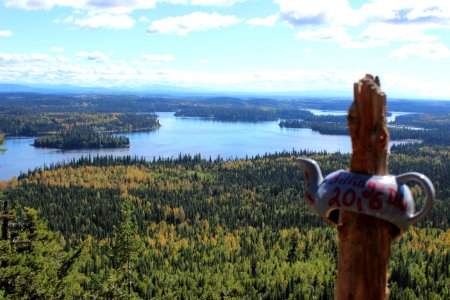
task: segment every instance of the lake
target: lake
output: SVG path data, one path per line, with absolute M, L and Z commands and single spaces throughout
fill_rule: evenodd
M 160 129 L 153 132 L 122 134 L 130 138 L 131 148 L 117 149 L 62 150 L 56 149 L 45 149 L 32 147 L 35 138 L 7 138 L 4 147 L 8 149 L 6 153 L 0 156 L 0 180 L 9 179 L 31 169 L 57 162 L 61 162 L 89 155 L 111 155 L 120 156 L 127 155 L 143 157 L 150 160 L 154 157 L 176 157 L 180 154 L 200 154 L 205 158 L 221 156 L 223 158 L 239 158 L 250 157 L 260 154 L 279 152 L 285 150 L 289 151 L 293 149 L 300 150 L 305 149 L 309 150 L 347 153 L 351 153 L 351 142 L 349 136 L 323 135 L 310 129 L 283 129 L 278 126 L 278 121 L 253 123 L 235 122 L 221 122 L 206 120 L 198 118 L 176 118 L 173 113 L 158 113 L 161 125 Z

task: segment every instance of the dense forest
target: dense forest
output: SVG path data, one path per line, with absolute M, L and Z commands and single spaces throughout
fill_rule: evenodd
M 55 134 L 37 137 L 34 142 L 33 146 L 44 148 L 72 149 L 101 148 L 118 148 L 129 147 L 130 143 L 129 138 L 120 136 L 114 136 L 110 134 L 102 133 L 91 128 L 84 128 L 80 128 L 65 130 Z
M 152 299 L 333 299 L 337 264 L 337 236 L 334 227 L 309 212 L 305 204 L 303 171 L 295 157 L 304 156 L 317 160 L 326 174 L 349 165 L 350 155 L 337 153 L 316 153 L 291 151 L 235 160 L 181 155 L 177 158 L 155 158 L 151 161 L 136 157 L 87 157 L 30 171 L 8 181 L 0 182 L 0 299 Z M 119 137 L 112 138 L 111 133 L 155 129 L 160 126 L 155 111 L 171 111 L 182 117 L 203 117 L 211 120 L 255 122 L 281 119 L 280 127 L 310 128 L 325 134 L 348 134 L 346 116 L 317 116 L 307 109 L 347 109 L 350 100 L 281 99 L 221 97 L 217 98 L 200 98 L 145 97 L 120 95 L 51 95 L 17 94 L 0 94 L 0 147 L 3 135 L 36 136 L 35 145 L 63 148 L 122 146 L 130 142 Z M 388 110 L 417 113 L 398 117 L 390 125 L 391 139 L 417 139 L 422 143 L 392 146 L 389 162 L 389 174 L 419 171 L 432 179 L 437 195 L 433 210 L 427 218 L 404 233 L 400 240 L 393 243 L 389 271 L 389 299 L 450 299 L 450 102 L 388 101 Z M 410 186 L 420 207 L 422 190 L 417 186 Z
M 176 111 L 175 116 L 180 117 L 196 117 L 207 118 L 219 121 L 244 121 L 248 122 L 269 121 L 273 121 L 278 119 L 277 115 L 275 110 L 256 109 L 253 107 L 226 107 L 217 106 L 213 107 L 209 107 L 193 108 L 178 110 Z
M 33 144 L 36 147 L 67 149 L 96 148 L 111 148 L 128 147 L 130 143 L 128 138 L 120 136 L 113 136 L 112 133 L 139 131 L 148 131 L 158 129 L 160 125 L 158 118 L 155 114 L 147 113 L 143 114 L 135 113 L 99 113 L 65 112 L 52 112 L 36 113 L 27 108 L 17 107 L 11 106 L 0 111 L 0 132 L 10 136 L 37 136 Z
M 175 111 L 179 109 L 202 107 L 213 107 L 219 105 L 226 107 L 243 107 L 247 106 L 262 107 L 273 109 L 286 109 L 290 110 L 303 109 L 334 110 L 340 110 L 347 111 L 352 99 L 316 98 L 266 98 L 244 97 L 174 97 L 164 96 L 156 97 L 128 95 L 98 95 L 94 94 L 66 95 L 26 93 L 0 93 L 0 111 L 13 107 L 21 109 L 26 108 L 32 111 L 41 113 L 46 112 L 81 112 L 104 113 L 119 112 L 123 113 L 134 112 Z M 388 111 L 395 111 L 425 113 L 431 114 L 449 112 L 450 108 L 450 103 L 446 101 L 420 100 L 388 99 Z
M 47 134 L 51 134 L 67 130 L 78 129 L 82 130 L 87 129 L 95 129 L 96 131 L 109 133 L 116 132 L 122 132 L 152 130 L 160 127 L 157 115 L 151 114 L 123 113 L 84 113 L 66 112 L 62 113 L 52 112 L 40 113 L 32 112 L 25 108 L 17 109 L 8 108 L 3 111 L 0 110 L 0 131 L 7 135 L 20 136 L 33 136 Z
M 267 155 L 241 160 L 203 159 L 199 156 L 181 156 L 176 159 L 155 159 L 149 162 L 139 158 L 90 157 L 29 172 L 3 185 L 2 203 L 17 203 L 18 216 L 25 206 L 40 210 L 42 218 L 48 220 L 48 228 L 60 234 L 48 240 L 60 251 L 59 259 L 53 261 L 54 279 L 40 297 L 56 297 L 61 287 L 59 281 L 68 287 L 66 297 L 125 298 L 129 295 L 138 298 L 194 298 L 333 299 L 337 249 L 335 229 L 309 212 L 304 202 L 303 171 L 295 160 L 299 155 L 317 159 L 325 174 L 348 165 L 350 156 L 342 154 L 291 152 Z M 389 286 L 391 299 L 448 299 L 450 295 L 450 218 L 449 204 L 450 192 L 450 147 L 415 146 L 393 148 L 389 166 L 390 173 L 397 174 L 412 170 L 421 172 L 432 178 L 437 190 L 437 199 L 432 212 L 427 219 L 409 230 L 392 248 Z M 25 297 L 30 291 L 15 283 L 30 269 L 21 269 L 23 261 L 3 258 L 0 275 L 0 288 L 7 297 Z M 19 250 L 11 236 L 26 236 L 20 239 L 30 240 L 24 226 L 13 226 L 11 220 L 7 228 L 19 228 L 11 231 L 2 245 L 15 255 L 46 256 L 39 249 Z M 3 218 L 14 219 L 13 213 L 4 209 Z M 15 223 L 28 224 L 25 217 L 17 217 Z M 33 284 L 39 285 L 39 271 L 35 271 Z M 6 272 L 16 265 L 16 273 Z M 415 192 L 420 199 L 420 189 L 413 188 Z
M 33 113 L 37 114 L 48 113 L 88 113 L 92 114 L 131 113 L 177 112 L 179 116 L 204 117 L 224 121 L 263 121 L 281 119 L 304 119 L 306 110 L 310 109 L 327 110 L 341 110 L 346 111 L 351 103 L 351 99 L 298 99 L 286 98 L 276 99 L 272 98 L 238 97 L 159 97 L 154 97 L 127 95 L 97 95 L 93 94 L 73 95 L 54 95 L 23 93 L 0 93 L 0 115 Z M 404 100 L 388 99 L 388 111 L 414 112 L 418 113 L 437 114 L 450 113 L 450 105 L 449 101 L 415 100 Z M 3 129 L 0 121 L 0 131 L 7 132 Z

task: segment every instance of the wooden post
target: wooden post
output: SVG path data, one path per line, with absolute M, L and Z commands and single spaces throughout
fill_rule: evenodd
M 387 269 L 390 253 L 393 226 L 386 221 L 369 216 L 341 210 L 339 218 L 338 232 L 339 244 L 338 269 L 336 299 L 386 299 L 387 281 Z M 353 152 L 351 162 L 351 172 L 375 175 L 387 175 L 387 158 L 389 135 L 386 124 L 386 97 L 380 88 L 380 82 L 376 76 L 375 80 L 372 75 L 367 75 L 354 85 L 354 101 L 349 109 L 348 116 L 348 123 L 352 142 Z

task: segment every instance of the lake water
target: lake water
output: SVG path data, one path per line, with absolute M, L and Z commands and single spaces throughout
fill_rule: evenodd
M 122 134 L 130 138 L 131 148 L 116 149 L 69 150 L 49 149 L 36 148 L 31 145 L 35 138 L 7 138 L 4 147 L 8 149 L 6 153 L 0 156 L 0 180 L 9 179 L 29 170 L 56 162 L 61 162 L 89 155 L 111 155 L 120 156 L 127 155 L 143 157 L 150 159 L 154 157 L 176 157 L 180 154 L 200 154 L 206 158 L 220 156 L 224 158 L 241 158 L 254 156 L 260 154 L 271 153 L 294 149 L 299 150 L 306 149 L 310 150 L 347 153 L 351 153 L 351 142 L 349 136 L 323 135 L 310 129 L 283 129 L 278 126 L 278 121 L 253 123 L 233 122 L 219 122 L 194 118 L 175 118 L 172 113 L 158 113 L 161 125 L 160 129 L 153 132 Z

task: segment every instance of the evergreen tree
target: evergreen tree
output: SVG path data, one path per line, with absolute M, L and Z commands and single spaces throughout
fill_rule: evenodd
M 0 133 L 0 145 L 1 147 L 4 143 L 4 135 Z M 0 148 L 0 153 L 2 153 L 6 152 L 6 149 L 4 148 Z
M 143 248 L 143 244 L 140 239 L 138 232 L 137 221 L 133 214 L 132 204 L 127 200 L 123 200 L 121 203 L 121 219 L 119 225 L 114 229 L 111 247 L 111 252 L 113 267 L 116 272 L 116 280 L 111 280 L 111 283 L 115 281 L 117 283 L 110 286 L 118 286 L 123 287 L 125 284 L 128 297 L 130 299 L 132 298 L 133 286 L 133 274 L 136 261 Z
M 81 290 L 79 284 L 81 279 L 74 267 L 83 251 L 81 247 L 73 252 L 65 252 L 62 246 L 58 243 L 56 234 L 48 230 L 45 222 L 38 218 L 39 211 L 31 208 L 18 209 L 14 210 L 9 207 L 6 201 L 3 202 L 1 229 L 2 235 L 0 242 L 0 297 L 8 299 L 62 299 L 80 296 Z
M 298 233 L 296 230 L 292 232 L 290 240 L 290 245 L 287 258 L 288 258 L 288 262 L 292 264 L 293 263 L 297 260 L 297 249 L 299 238 Z

